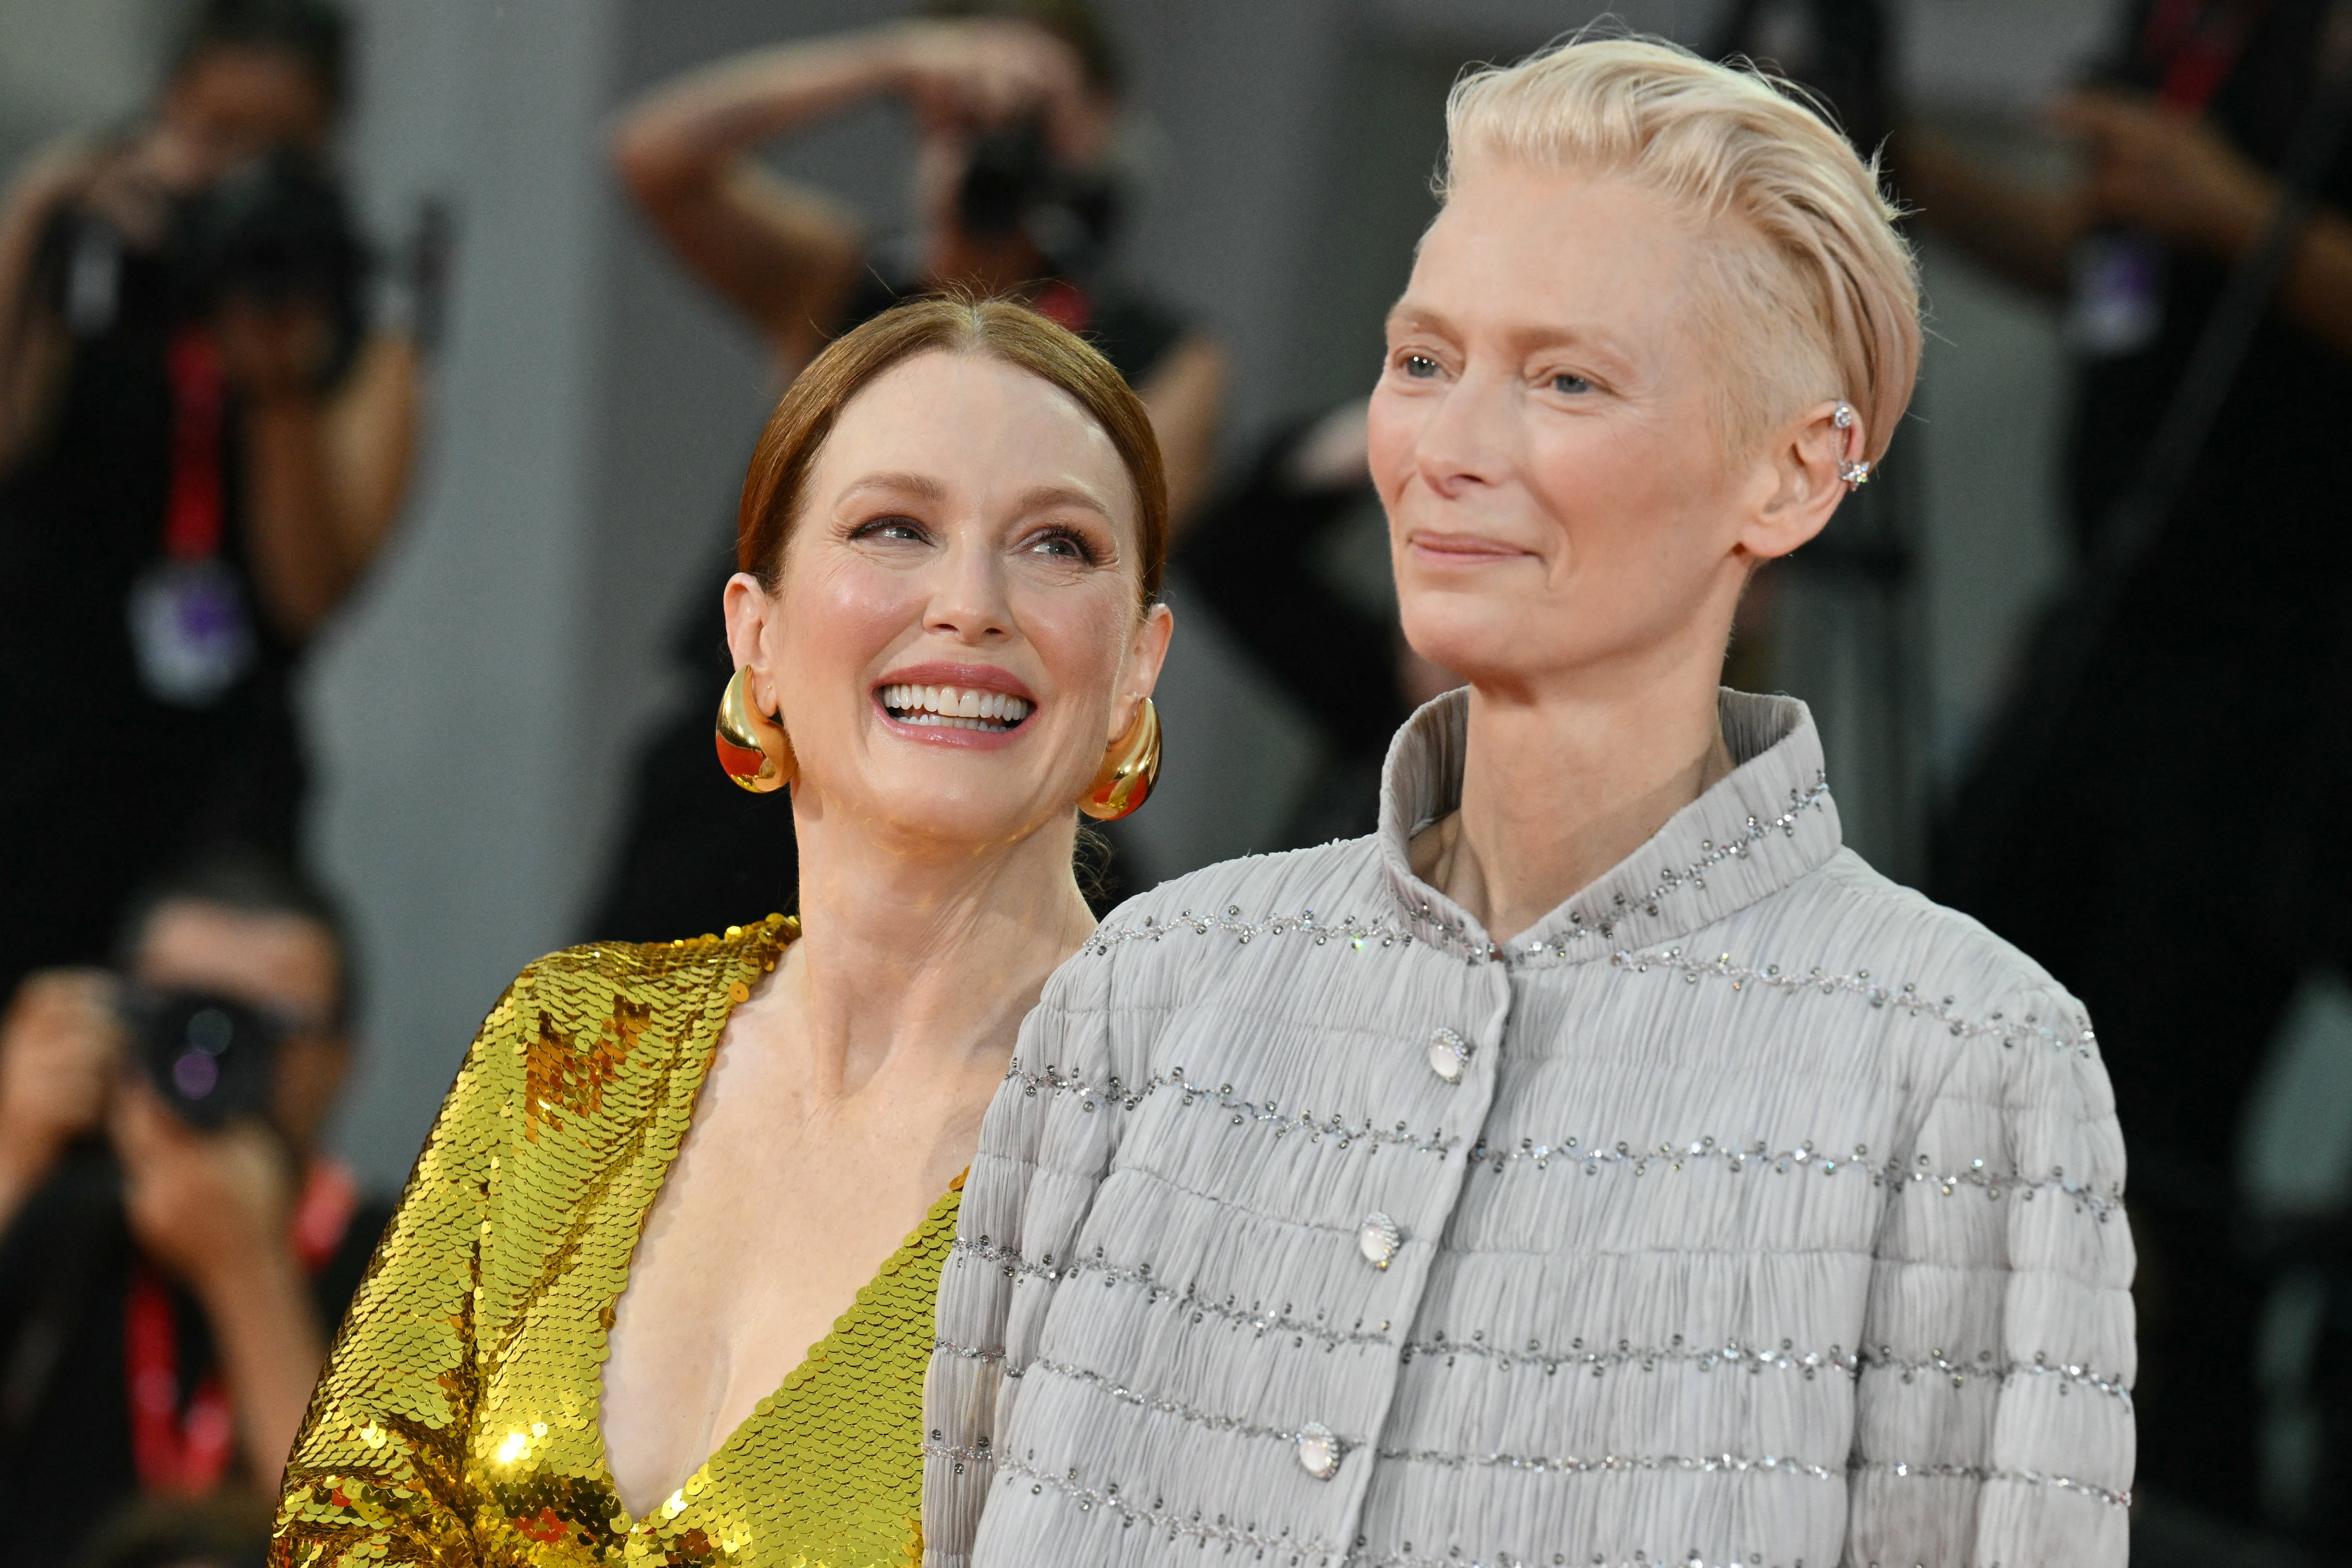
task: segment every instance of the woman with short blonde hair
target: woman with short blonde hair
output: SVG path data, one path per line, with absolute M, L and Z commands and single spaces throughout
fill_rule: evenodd
M 1416 713 L 1392 745 L 1373 837 L 1208 868 L 1129 902 L 1048 985 L 984 1127 L 942 1293 L 927 1412 L 932 1562 L 1195 1563 L 1209 1545 L 1285 1564 L 2122 1565 L 2131 1476 L 2132 1262 L 2112 1097 L 2083 1010 L 2042 969 L 1977 926 L 1883 879 L 1848 850 L 1804 705 L 1717 687 L 1733 612 L 1753 568 L 1809 541 L 1885 453 L 1911 391 L 1920 343 L 1914 268 L 1871 166 L 1780 83 L 1655 42 L 1573 41 L 1456 88 L 1438 214 L 1394 311 L 1368 430 L 1409 641 L 1467 684 Z

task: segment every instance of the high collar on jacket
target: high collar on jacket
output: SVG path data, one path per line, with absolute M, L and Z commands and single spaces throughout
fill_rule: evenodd
M 1723 689 L 1718 699 L 1721 728 L 1736 765 L 1733 771 L 1674 816 L 1643 846 L 1506 945 L 1496 944 L 1468 912 L 1412 872 L 1408 852 L 1411 837 L 1459 805 L 1467 740 L 1468 691 L 1458 689 L 1426 704 L 1397 732 L 1384 765 L 1378 842 L 1386 879 L 1414 936 L 1476 961 L 1575 963 L 1674 942 L 1791 884 L 1826 862 L 1842 846 L 1841 822 L 1827 786 L 1818 733 L 1804 702 L 1786 697 L 1751 695 Z

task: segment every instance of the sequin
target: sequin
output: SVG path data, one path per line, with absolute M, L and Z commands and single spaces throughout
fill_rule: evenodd
M 642 1222 L 687 1131 L 696 1094 L 730 1013 L 798 932 L 795 923 L 774 917 L 727 935 L 645 947 L 604 943 L 556 955 L 530 967 L 486 1020 L 341 1334 L 288 1470 L 270 1560 L 278 1565 L 425 1562 L 466 1564 L 908 1565 L 920 1561 L 921 1400 L 940 1270 L 953 1237 L 961 1187 L 942 1196 L 825 1337 L 693 1477 L 640 1521 L 627 1517 L 604 1461 L 598 1414 L 607 1337 Z

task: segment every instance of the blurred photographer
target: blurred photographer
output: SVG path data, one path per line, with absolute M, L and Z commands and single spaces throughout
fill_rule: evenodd
M 359 1203 L 350 1173 L 319 1154 L 316 1142 L 350 1067 L 348 952 L 333 910 L 284 864 L 247 850 L 215 853 L 140 892 L 123 921 L 117 970 L 47 970 L 26 978 L 0 1016 L 0 1510 L 44 1521 L 48 1534 L 0 1551 L 0 1562 L 62 1562 L 89 1531 L 138 1495 L 200 1496 L 274 1487 L 334 1328 L 358 1284 L 388 1211 Z
M 346 84 L 346 25 L 324 0 L 205 0 L 187 26 L 150 119 L 130 131 L 37 157 L 0 206 L 0 728 L 12 744 L 0 795 L 0 994 L 32 967 L 95 961 L 130 887 L 196 843 L 233 837 L 291 853 L 304 770 L 286 687 L 299 650 L 352 589 L 395 521 L 409 471 L 418 399 L 416 351 L 406 335 L 364 330 L 365 253 L 325 159 Z

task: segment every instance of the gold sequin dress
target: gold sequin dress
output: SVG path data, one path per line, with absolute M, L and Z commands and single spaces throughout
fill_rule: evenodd
M 552 955 L 525 969 L 488 1016 L 451 1091 L 338 1340 L 288 1469 L 271 1556 L 274 1564 L 728 1564 L 749 1568 L 856 1568 L 920 1561 L 921 1402 L 940 1269 L 955 1228 L 961 1186 L 942 1196 L 824 1340 L 683 1487 L 640 1521 L 627 1517 L 604 1459 L 598 1410 L 608 1333 L 642 1224 L 688 1130 L 693 1104 L 729 1015 L 798 932 L 793 921 L 776 917 L 718 938 L 646 947 L 608 943 Z

